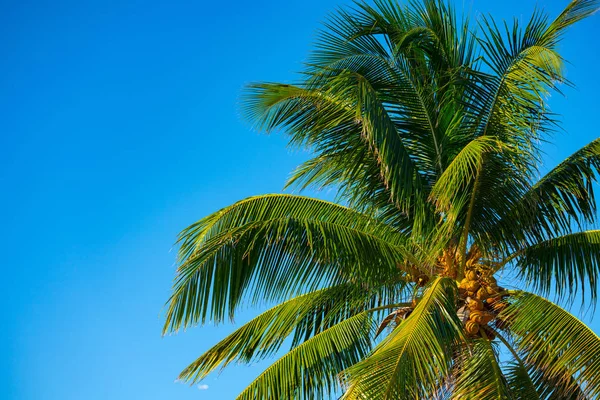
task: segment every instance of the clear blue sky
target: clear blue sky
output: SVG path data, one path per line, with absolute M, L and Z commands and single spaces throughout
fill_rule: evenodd
M 177 372 L 231 330 L 232 326 L 196 328 L 175 336 L 161 338 L 161 309 L 167 299 L 174 271 L 172 245 L 179 230 L 208 213 L 250 195 L 280 191 L 287 174 L 305 155 L 288 153 L 284 137 L 259 135 L 239 119 L 236 104 L 241 86 L 253 80 L 294 81 L 294 72 L 300 69 L 320 21 L 343 0 L 191 2 L 168 1 L 26 1 L 3 2 L 0 18 L 0 195 L 2 261 L 0 336 L 0 398 L 27 400 L 166 399 L 232 399 L 265 365 L 236 367 L 206 379 L 207 391 L 174 382 Z M 599 109 L 600 15 L 572 28 L 562 46 L 569 62 L 567 75 L 579 88 L 565 90 L 566 98 L 552 97 L 551 106 L 563 116 L 565 134 L 558 137 L 555 145 L 546 146 L 548 168 L 599 135 L 597 124 Z M 463 0 L 456 5 L 502 17 L 529 15 L 536 4 L 533 0 L 503 1 Z M 537 2 L 553 14 L 568 1 L 542 0 Z M 592 325 L 600 333 L 598 317 Z M 253 315 L 249 311 L 239 322 Z

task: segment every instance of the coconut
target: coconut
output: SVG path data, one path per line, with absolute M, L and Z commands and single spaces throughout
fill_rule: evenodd
M 479 324 L 470 320 L 466 322 L 465 327 L 466 332 L 471 335 L 474 335 L 478 333 L 480 328 Z
M 480 300 L 484 300 L 487 299 L 488 295 L 487 291 L 485 288 L 481 287 L 477 292 L 476 294 L 476 298 Z
M 476 292 L 480 287 L 480 283 L 476 281 L 469 281 L 468 286 L 467 284 L 467 289 L 472 292 Z
M 482 301 L 475 299 L 469 299 L 468 304 L 468 308 L 472 311 L 479 311 L 484 309 Z
M 476 323 L 481 324 L 482 324 L 485 318 L 484 317 L 484 312 L 482 311 L 472 311 L 470 314 L 470 320 Z
M 470 319 L 475 322 L 479 324 L 483 325 L 488 323 L 494 319 L 494 315 L 488 312 L 484 311 L 472 311 L 470 314 Z
M 478 276 L 476 272 L 477 271 L 471 270 L 467 272 L 466 276 L 468 280 L 472 281 L 476 281 L 478 278 Z

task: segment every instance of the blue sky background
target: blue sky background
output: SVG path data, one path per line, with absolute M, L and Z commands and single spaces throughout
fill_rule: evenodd
M 240 392 L 267 364 L 237 366 L 206 380 L 206 391 L 173 382 L 179 371 L 233 328 L 229 326 L 196 328 L 175 336 L 161 338 L 162 307 L 168 296 L 174 271 L 173 241 L 182 228 L 211 212 L 247 196 L 280 191 L 288 172 L 306 156 L 285 150 L 285 138 L 254 133 L 238 116 L 237 99 L 243 84 L 257 80 L 292 82 L 307 54 L 315 32 L 329 11 L 346 2 L 339 0 L 196 2 L 166 1 L 3 1 L 0 16 L 0 196 L 2 261 L 0 336 L 0 398 L 29 400 L 122 399 L 230 399 Z M 547 168 L 598 136 L 597 120 L 599 111 L 600 15 L 574 27 L 563 42 L 563 53 L 570 62 L 566 75 L 577 84 L 577 89 L 565 89 L 566 98 L 552 97 L 550 106 L 562 115 L 566 132 L 547 148 Z M 473 13 L 490 12 L 498 17 L 529 16 L 536 3 L 530 0 L 503 1 L 464 0 L 455 2 Z M 554 16 L 568 1 L 542 0 L 537 2 Z M 246 321 L 254 313 L 248 310 L 237 322 Z M 600 333 L 598 318 L 591 325 Z

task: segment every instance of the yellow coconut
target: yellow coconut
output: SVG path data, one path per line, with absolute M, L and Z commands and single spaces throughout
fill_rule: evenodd
M 467 321 L 465 325 L 465 329 L 468 334 L 473 335 L 474 335 L 480 332 L 479 331 L 480 325 L 475 322 L 471 321 Z
M 476 298 L 480 300 L 484 300 L 488 298 L 489 297 L 486 289 L 482 287 L 476 292 Z
M 479 324 L 482 324 L 485 318 L 484 317 L 484 312 L 482 311 L 474 311 L 470 313 L 469 318 L 472 321 Z
M 483 310 L 484 306 L 482 301 L 475 299 L 470 299 L 470 300 L 468 303 L 468 308 L 472 311 L 478 311 Z
M 468 280 L 472 281 L 476 281 L 478 278 L 478 276 L 476 272 L 477 271 L 471 270 L 467 272 L 466 276 Z
M 469 291 L 476 292 L 480 287 L 480 283 L 476 281 L 469 281 L 468 286 L 467 284 L 467 288 Z

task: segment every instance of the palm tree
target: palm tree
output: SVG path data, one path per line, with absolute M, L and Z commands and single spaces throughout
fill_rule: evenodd
M 597 219 L 593 186 L 600 168 L 600 139 L 593 141 L 540 178 L 541 146 L 557 128 L 556 116 L 547 108 L 546 97 L 566 82 L 557 46 L 567 27 L 595 12 L 597 1 L 573 0 L 554 21 L 537 11 L 527 23 L 498 24 L 489 16 L 474 24 L 457 18 L 451 6 L 437 0 L 401 5 L 389 0 L 378 0 L 374 6 L 360 3 L 329 18 L 298 85 L 267 83 L 252 84 L 244 94 L 244 111 L 260 129 L 285 131 L 292 145 L 310 149 L 315 156 L 294 170 L 288 184 L 298 189 L 335 187 L 339 196 L 336 203 L 296 195 L 274 194 L 247 198 L 202 219 L 181 232 L 178 269 L 166 316 L 165 333 L 211 321 L 218 324 L 234 316 L 243 305 L 276 304 L 210 348 L 181 373 L 180 379 L 195 383 L 216 369 L 234 362 L 249 363 L 279 353 L 284 345 L 291 347 L 240 394 L 238 399 L 310 399 L 340 396 L 344 399 L 600 399 L 600 337 L 558 304 L 581 298 L 587 306 L 595 303 L 600 272 L 600 230 L 586 230 Z

